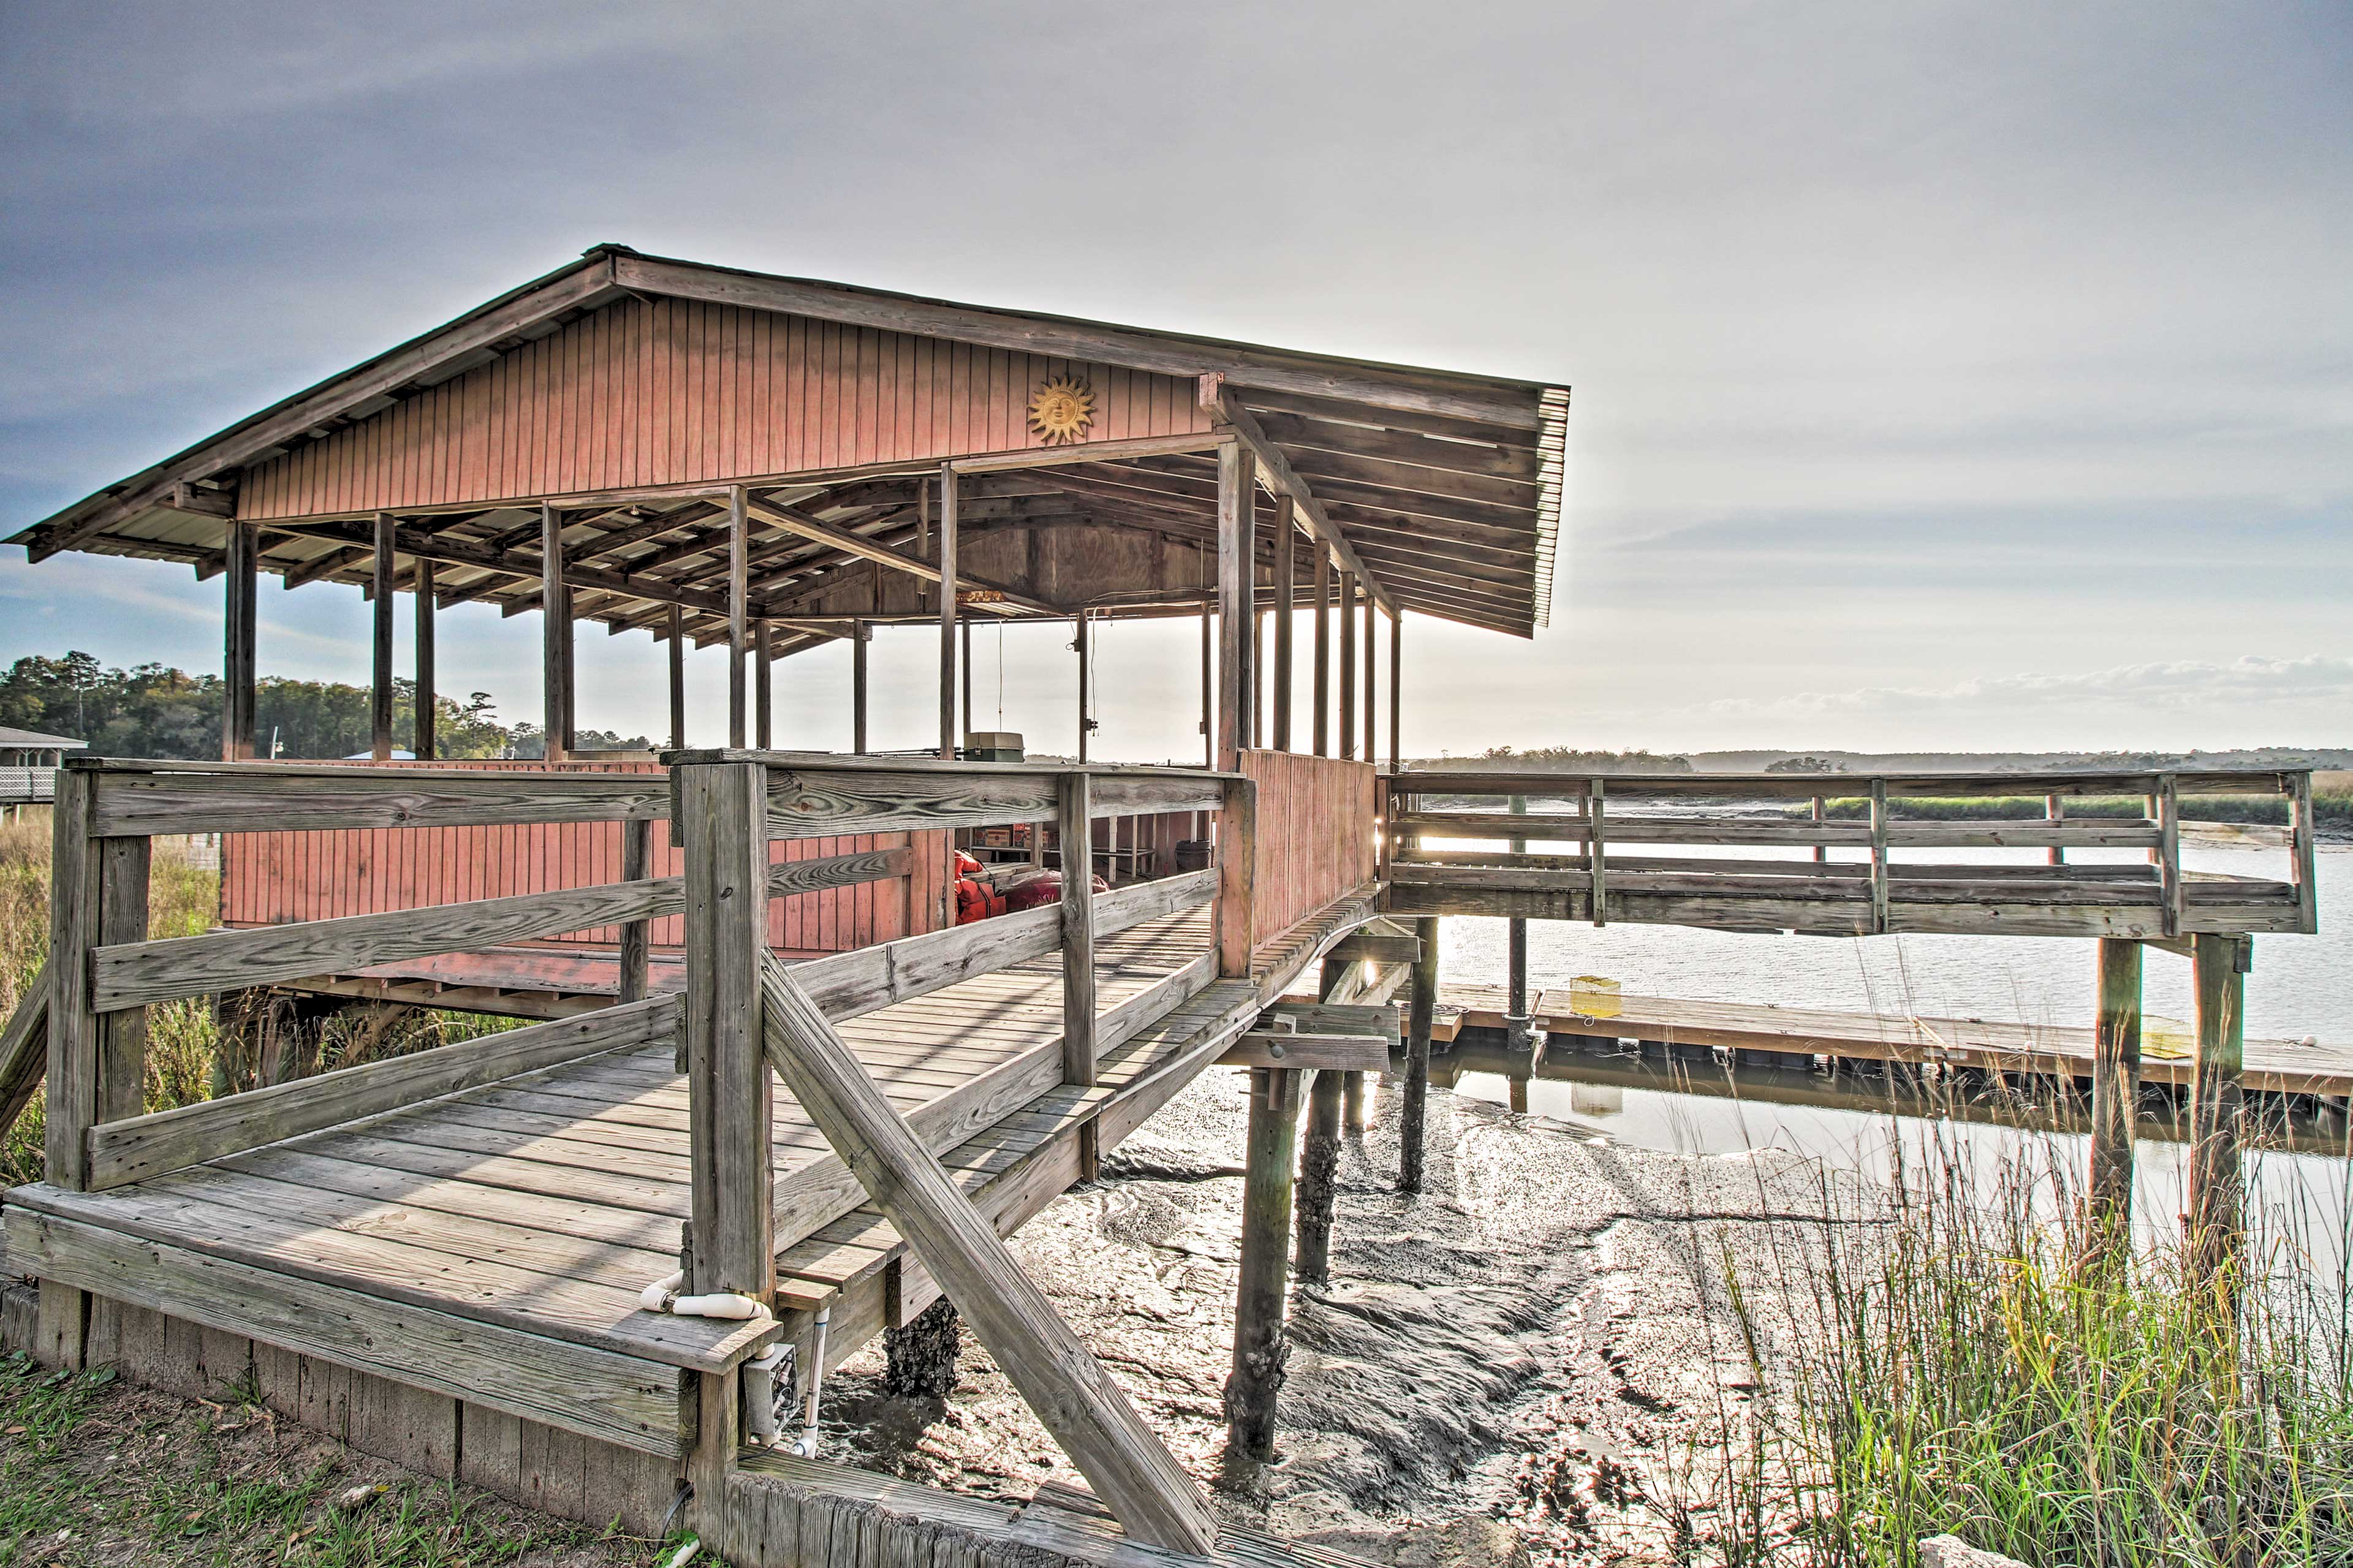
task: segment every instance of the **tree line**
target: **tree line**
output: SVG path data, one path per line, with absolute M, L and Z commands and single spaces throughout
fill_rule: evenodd
M 90 654 L 73 650 L 59 658 L 21 657 L 0 674 L 0 725 L 82 740 L 92 755 L 197 760 L 219 757 L 226 683 L 219 675 L 192 674 L 158 663 L 111 668 Z M 372 744 L 372 692 L 366 686 L 266 676 L 256 682 L 256 745 L 261 754 L 294 759 L 343 758 L 367 752 Z M 536 725 L 501 723 L 491 694 L 476 690 L 463 701 L 437 693 L 434 709 L 438 753 L 448 759 L 505 758 L 534 759 L 544 755 L 544 738 Z M 395 744 L 405 749 L 414 733 L 417 692 L 412 680 L 395 679 Z M 583 750 L 653 750 L 654 742 L 584 730 L 575 742 Z

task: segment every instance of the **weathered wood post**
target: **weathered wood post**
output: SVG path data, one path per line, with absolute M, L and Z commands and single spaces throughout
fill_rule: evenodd
M 774 745 L 772 634 L 770 625 L 765 618 L 754 625 L 754 731 L 755 746 L 762 751 L 772 749 Z
M 746 493 L 743 486 L 732 487 L 729 493 L 728 584 L 728 654 L 729 745 L 739 749 L 747 745 L 750 733 L 745 668 L 749 651 L 750 630 L 748 571 L 749 525 Z
M 1356 758 L 1356 663 L 1355 648 L 1355 621 L 1356 576 L 1344 570 L 1338 574 L 1337 635 L 1337 756 L 1349 759 Z
M 1332 560 L 1330 548 L 1319 540 L 1314 543 L 1314 602 L 1313 690 L 1314 694 L 1313 748 L 1316 756 L 1330 756 L 1331 643 Z
M 1532 1038 L 1532 1016 L 1528 995 L 1528 925 L 1525 917 L 1512 917 L 1507 920 L 1507 989 L 1505 1026 L 1508 1047 L 1514 1049 L 1525 1048 Z M 1508 796 L 1508 812 L 1515 816 L 1527 814 L 1527 797 L 1517 794 Z M 1509 851 L 1515 855 L 1526 852 L 1526 839 L 1508 840 Z
M 1277 497 L 1272 532 L 1275 548 L 1274 574 L 1274 647 L 1272 658 L 1271 743 L 1274 750 L 1288 751 L 1293 748 L 1293 710 L 1296 531 L 1295 499 L 1287 492 Z
M 754 763 L 685 763 L 671 768 L 673 814 L 681 841 L 685 892 L 685 1036 L 690 1121 L 691 1291 L 699 1294 L 734 1292 L 772 1302 L 775 1289 L 772 1157 L 772 1106 L 760 981 L 766 938 L 767 878 L 766 769 Z M 697 1528 L 709 1533 L 724 1516 L 727 1476 L 734 1464 L 740 1413 L 740 1373 L 731 1370 L 698 1375 L 698 1434 L 687 1470 L 695 1486 Z
M 679 605 L 669 605 L 667 621 L 670 727 L 670 743 L 672 750 L 683 750 L 686 746 L 686 702 L 685 696 L 683 611 Z
M 1401 1106 L 1399 1192 L 1420 1193 L 1424 1182 L 1425 1118 L 1435 1000 L 1440 978 L 1439 949 L 1440 920 L 1427 915 L 1415 921 L 1421 952 L 1413 963 L 1408 1026 L 1408 1062 Z
M 938 720 L 940 757 L 952 760 L 956 756 L 955 710 L 955 679 L 957 662 L 958 480 L 953 465 L 944 464 L 941 468 L 938 564 L 940 568 Z
M 415 689 L 412 752 L 420 761 L 433 761 L 438 756 L 436 643 L 436 563 L 420 557 L 412 563 L 415 575 L 414 638 Z
M 371 757 L 377 763 L 390 762 L 394 742 L 396 566 L 396 521 L 390 513 L 378 512 L 374 521 L 371 591 L 372 630 Z
M 1232 1367 L 1223 1393 L 1230 1445 L 1249 1456 L 1264 1458 L 1272 1453 L 1277 1401 L 1288 1352 L 1284 1324 L 1300 1073 L 1297 1069 L 1251 1068 L 1240 1258 Z
M 1092 707 L 1091 667 L 1092 661 L 1091 633 L 1088 616 L 1083 609 L 1075 616 L 1073 648 L 1077 657 L 1078 733 L 1076 756 L 1082 764 L 1089 760 L 1091 732 L 1095 725 Z
M 1219 975 L 1222 979 L 1248 979 L 1250 973 L 1255 867 L 1256 815 L 1255 783 L 1244 776 L 1223 782 L 1216 856 L 1219 877 L 1215 915 Z
M 2193 1280 L 2226 1295 L 2233 1290 L 2243 1242 L 2241 1142 L 2242 1134 L 2243 977 L 2251 963 L 2252 945 L 2247 937 L 2200 933 L 2193 937 L 2196 1052 L 2190 1099 L 2190 1142 L 2184 1236 Z
M 256 642 L 259 529 L 254 525 L 233 521 L 228 524 L 225 574 L 223 761 L 253 759 L 256 748 Z
M 569 588 L 565 576 L 562 515 L 551 505 L 542 502 L 541 514 L 543 698 L 543 759 L 549 762 L 563 761 L 566 754 L 573 706 L 570 689 L 573 667 L 573 640 Z
M 623 924 L 619 947 L 617 1002 L 626 1004 L 644 999 L 649 994 L 650 921 L 639 920 Z M 623 880 L 643 880 L 649 877 L 651 821 L 634 816 L 622 822 L 622 847 L 620 874 Z
M 1204 767 L 1212 769 L 1218 766 L 1212 613 L 1215 596 L 1213 592 L 1204 592 L 1200 620 L 1200 729 L 1204 742 Z
M 2134 1182 L 2135 1129 L 2139 1080 L 2144 950 L 2139 942 L 2103 937 L 2097 943 L 2098 992 L 2092 1086 L 2092 1126 L 2087 1198 L 2091 1231 L 2087 1248 L 2098 1253 L 2128 1237 Z
M 147 939 L 150 841 L 145 837 L 101 838 L 93 836 L 98 773 L 67 765 L 57 772 L 54 795 L 48 1028 L 46 1121 L 46 1181 L 72 1192 L 89 1188 L 88 1131 L 93 1125 L 142 1114 L 147 1029 L 143 1007 L 100 1014 L 92 1007 L 90 949 Z M 88 1321 L 88 1296 L 82 1290 L 44 1280 L 37 1311 L 35 1352 L 40 1360 L 64 1369 L 82 1365 Z
M 1377 602 L 1371 580 L 1364 580 L 1363 630 L 1363 698 L 1364 759 L 1369 763 L 1377 763 L 1379 757 L 1376 721 L 1377 708 L 1377 678 L 1378 657 L 1377 636 Z
M 1330 1245 L 1345 1118 L 1345 1087 L 1350 1079 L 1361 1079 L 1361 1074 L 1321 1068 L 1314 1073 L 1310 1089 L 1305 1139 L 1301 1156 L 1297 1192 L 1294 1270 L 1302 1284 L 1320 1284 L 1328 1281 Z M 1325 958 L 1321 966 L 1316 995 L 1321 1002 L 1331 1000 L 1354 966 L 1345 961 Z
M 1218 542 L 1219 647 L 1216 734 L 1216 767 L 1229 771 L 1234 770 L 1253 730 L 1255 673 L 1250 659 L 1254 625 L 1254 474 L 1252 452 L 1237 439 L 1219 447 Z
M 868 647 L 871 634 L 870 628 L 863 620 L 854 623 L 852 644 L 852 721 L 854 754 L 864 755 L 868 753 L 868 695 L 869 686 L 868 665 Z
M 1065 1082 L 1090 1087 L 1098 1081 L 1095 1040 L 1096 983 L 1092 911 L 1091 798 L 1089 775 L 1082 770 L 1062 773 L 1058 796 L 1058 831 L 1063 847 L 1061 886 Z
M 756 763 L 682 763 L 672 768 L 673 801 L 682 841 L 686 902 L 685 960 L 694 1293 L 739 1292 L 767 1300 L 774 1292 L 770 1087 L 762 1028 L 758 963 L 765 952 L 767 896 L 766 769 Z

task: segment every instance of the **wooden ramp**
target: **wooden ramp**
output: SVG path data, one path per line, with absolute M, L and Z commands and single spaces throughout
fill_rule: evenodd
M 833 1307 L 828 1361 L 836 1363 L 886 1323 L 903 1321 L 937 1294 L 796 1102 L 777 1085 L 773 1136 L 783 1316 L 775 1323 L 685 1318 L 640 1310 L 639 1290 L 671 1271 L 690 1205 L 687 1090 L 667 1045 L 607 1052 L 95 1194 L 34 1185 L 9 1194 L 8 1226 L 16 1266 L 88 1290 L 649 1454 L 683 1455 L 694 1437 L 687 1373 L 731 1366 Z M 1013 965 L 842 1022 L 839 1029 L 886 1093 L 1007 1231 L 1077 1179 L 1077 1128 L 1096 1120 L 1108 1147 L 1205 1066 L 1257 1015 L 1257 986 L 1210 981 L 1208 911 L 1197 907 L 1103 939 L 1097 949 L 1102 1082 L 1084 1089 L 1062 1087 L 1062 968 L 1058 958 Z
M 1857 1060 L 1942 1065 L 2000 1071 L 2089 1078 L 2093 1063 L 2093 1031 L 2087 1027 L 2024 1025 L 1969 1018 L 1916 1016 L 1547 989 L 1531 999 L 1536 1023 L 1549 1033 Z M 2245 1042 L 2244 1088 L 2255 1091 L 2339 1097 L 2353 1095 L 2353 1047 L 2253 1037 Z M 1464 1028 L 1504 1029 L 1505 997 L 1501 987 L 1449 985 L 1440 993 L 1436 1037 L 1451 1039 Z M 2145 1027 L 2140 1073 L 2144 1082 L 2187 1086 L 2191 1079 L 2195 1055 L 2187 1037 L 2174 1041 L 2152 1021 Z

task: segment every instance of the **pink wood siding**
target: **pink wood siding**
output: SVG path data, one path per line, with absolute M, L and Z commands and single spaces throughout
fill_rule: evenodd
M 1023 449 L 1040 444 L 1026 426 L 1029 398 L 1039 383 L 1067 373 L 1089 381 L 1096 395 L 1093 440 L 1207 431 L 1192 382 L 1177 378 L 725 306 L 660 299 L 618 303 L 246 474 L 239 514 L 262 519 L 516 499 L 661 484 L 705 482 L 913 458 Z
M 1261 945 L 1377 875 L 1375 823 L 1377 769 L 1371 763 L 1271 751 L 1243 751 L 1240 770 L 1258 784 L 1252 946 Z
M 617 822 L 430 828 L 316 831 L 224 835 L 222 848 L 222 920 L 232 927 L 278 924 L 502 897 L 615 881 L 620 879 L 621 826 Z M 947 871 L 948 835 L 934 831 L 779 841 L 771 845 L 772 860 L 786 861 L 908 845 L 913 847 L 913 875 L 771 900 L 768 940 L 778 950 L 800 953 L 839 952 L 938 929 Z M 654 825 L 649 875 L 679 875 L 679 852 L 670 847 L 667 824 Z M 655 763 L 587 763 L 557 765 L 563 772 L 661 773 Z M 650 940 L 658 947 L 677 945 L 682 939 L 679 916 L 653 921 Z M 612 945 L 619 941 L 618 928 L 602 928 L 555 939 L 559 943 Z M 538 762 L 439 764 L 514 770 L 543 768 Z

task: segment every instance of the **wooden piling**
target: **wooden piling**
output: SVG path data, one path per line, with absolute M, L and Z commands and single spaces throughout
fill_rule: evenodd
M 682 750 L 686 745 L 686 701 L 685 697 L 683 612 L 680 605 L 673 604 L 667 608 L 670 743 L 672 749 Z
M 1314 696 L 1313 748 L 1315 756 L 1330 756 L 1331 716 L 1331 611 L 1333 566 L 1330 548 L 1319 540 L 1314 546 L 1314 604 L 1313 692 Z
M 1528 926 L 1525 917 L 1511 917 L 1507 921 L 1507 992 L 1505 1025 L 1510 1042 L 1515 1047 L 1525 1044 L 1529 1031 L 1530 1008 L 1528 995 Z M 1528 808 L 1526 795 L 1514 795 L 1508 797 L 1508 810 L 1511 815 L 1525 815 Z M 1510 852 L 1515 855 L 1525 853 L 1527 840 L 1514 839 L 1508 841 Z
M 2134 1180 L 2134 1144 L 2140 1066 L 2143 951 L 2140 942 L 2103 937 L 2097 943 L 2098 994 L 2094 1051 L 2091 1149 L 2087 1196 L 2094 1247 L 2128 1234 Z
M 2201 934 L 2194 936 L 2196 1058 L 2190 1093 L 2190 1142 L 2183 1231 L 2192 1279 L 2225 1292 L 2231 1288 L 2243 1243 L 2241 1153 L 2243 1117 L 2243 977 L 2250 962 L 2251 942 L 2244 936 Z
M 1288 1352 L 1284 1324 L 1301 1074 L 1293 1068 L 1251 1068 L 1240 1256 L 1232 1367 L 1223 1393 L 1229 1443 L 1240 1452 L 1261 1459 L 1272 1455 L 1277 1402 Z
M 1289 752 L 1293 747 L 1293 710 L 1296 531 L 1294 497 L 1285 492 L 1277 498 L 1273 531 L 1275 549 L 1274 575 L 1274 646 L 1272 662 L 1271 732 L 1273 749 Z
M 625 923 L 621 931 L 617 1002 L 623 1004 L 642 1000 L 649 994 L 650 921 L 639 920 Z M 634 817 L 622 823 L 621 876 L 624 880 L 644 880 L 649 876 L 651 820 Z
M 569 587 L 565 576 L 562 516 L 552 505 L 541 503 L 543 645 L 543 759 L 552 763 L 565 758 L 573 701 L 570 688 L 573 671 L 573 647 Z M 742 744 L 740 732 L 732 743 Z
M 1361 1083 L 1362 1073 L 1326 1069 L 1315 1072 L 1309 1094 L 1309 1110 L 1298 1181 L 1294 1269 L 1301 1283 L 1321 1284 L 1329 1279 L 1329 1252 L 1345 1113 L 1345 1089 L 1351 1081 Z M 1317 990 L 1318 1000 L 1330 1000 L 1353 966 L 1348 962 L 1326 958 L 1321 967 Z
M 1424 1126 L 1434 1009 L 1440 977 L 1439 952 L 1440 924 L 1438 917 L 1421 917 L 1415 921 L 1421 952 L 1412 966 L 1408 1026 L 1408 1058 L 1401 1110 L 1399 1192 L 1421 1192 L 1424 1179 Z
M 378 763 L 390 761 L 394 744 L 394 641 L 396 598 L 395 520 L 390 513 L 380 512 L 375 515 L 373 536 L 371 595 L 372 602 L 371 756 Z
M 252 760 L 256 748 L 256 641 L 259 530 L 255 525 L 233 521 L 229 524 L 225 574 L 223 760 Z
M 956 756 L 958 737 L 955 732 L 955 678 L 957 664 L 958 480 L 954 466 L 943 464 L 940 476 L 940 510 L 938 538 L 940 581 L 939 619 L 938 746 L 940 757 L 952 760 Z
M 438 754 L 437 708 L 435 562 L 420 558 L 414 563 L 415 577 L 413 754 L 420 763 L 436 760 Z
M 1063 918 L 1061 951 L 1064 965 L 1064 1081 L 1072 1085 L 1092 1086 L 1098 1080 L 1094 1032 L 1096 1007 L 1095 949 L 1092 927 L 1090 776 L 1082 769 L 1062 773 L 1059 786 L 1058 828 L 1063 853 L 1060 907 Z

